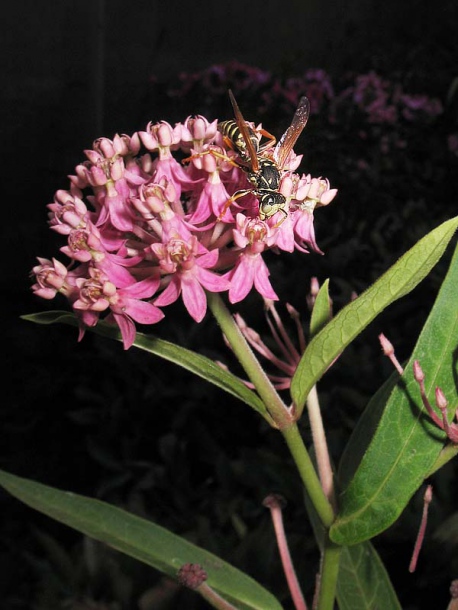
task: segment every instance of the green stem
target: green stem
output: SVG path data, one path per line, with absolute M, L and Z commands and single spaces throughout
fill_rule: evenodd
M 339 570 L 339 563 L 342 547 L 335 544 L 327 537 L 323 551 L 322 558 L 319 590 L 317 610 L 333 610 L 335 603 L 337 581 Z
M 208 292 L 207 299 L 209 307 L 215 317 L 232 349 L 264 403 L 273 423 L 281 432 L 287 444 L 298 470 L 306 491 L 318 514 L 324 526 L 329 529 L 334 519 L 334 511 L 329 501 L 323 491 L 317 474 L 303 441 L 294 418 L 294 414 L 283 402 L 245 339 L 231 314 L 219 294 Z
M 286 428 L 280 430 L 288 446 L 297 468 L 306 491 L 324 527 L 328 529 L 332 524 L 334 520 L 334 511 L 329 501 L 324 493 L 318 476 L 300 434 L 296 422 Z
M 208 305 L 237 358 L 262 399 L 271 418 L 270 424 L 280 429 L 291 424 L 293 420 L 293 415 L 280 397 L 242 334 L 233 317 L 219 294 L 215 293 L 207 292 L 207 299 Z
M 263 401 L 274 425 L 279 429 L 283 436 L 293 458 L 306 491 L 324 527 L 329 530 L 335 518 L 333 507 L 323 491 L 319 478 L 301 436 L 293 413 L 283 402 L 270 381 L 220 296 L 216 293 L 207 293 L 208 305 L 237 358 Z M 333 610 L 341 548 L 330 541 L 326 531 L 326 540 L 322 556 L 321 576 L 317 610 Z

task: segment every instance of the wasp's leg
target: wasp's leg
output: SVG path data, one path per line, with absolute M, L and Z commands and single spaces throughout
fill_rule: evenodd
M 235 192 L 225 203 L 222 210 L 217 219 L 217 221 L 221 221 L 231 204 L 238 199 L 248 194 L 252 193 L 252 189 L 243 189 Z
M 264 152 L 272 148 L 276 143 L 276 139 L 274 135 L 267 131 L 263 129 L 261 129 L 256 131 L 265 137 L 268 141 L 260 147 L 260 152 Z
M 240 167 L 240 164 L 233 159 L 224 154 L 214 150 L 206 150 L 194 154 L 182 160 L 182 163 L 188 163 L 207 154 L 211 154 L 215 157 L 223 160 L 236 167 Z
M 273 228 L 277 228 L 284 222 L 288 215 L 288 213 L 285 209 L 281 208 L 277 211 L 280 212 L 281 212 L 285 215 L 284 216 L 280 221 L 275 224 Z
M 231 138 L 227 136 L 223 135 L 223 141 L 225 145 L 226 148 L 235 152 L 237 152 L 233 142 Z

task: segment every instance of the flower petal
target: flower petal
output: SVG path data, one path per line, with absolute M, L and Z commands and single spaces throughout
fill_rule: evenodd
M 205 292 L 198 280 L 192 274 L 186 274 L 186 276 L 182 278 L 182 296 L 184 304 L 192 318 L 197 322 L 201 322 L 205 315 L 207 307 L 207 302 Z
M 129 317 L 125 315 L 112 312 L 113 317 L 120 330 L 122 336 L 124 348 L 125 350 L 129 349 L 132 345 L 135 339 L 136 333 L 136 328 L 134 323 Z
M 181 283 L 178 277 L 173 276 L 169 284 L 158 297 L 154 301 L 155 306 L 165 306 L 170 304 L 176 301 L 180 295 L 181 291 Z
M 250 257 L 242 255 L 239 259 L 238 263 L 231 277 L 231 286 L 229 290 L 229 301 L 232 303 L 236 303 L 244 299 L 250 291 L 253 285 L 255 269 Z
M 264 297 L 273 300 L 279 300 L 279 298 L 274 291 L 272 287 L 268 278 L 269 274 L 268 268 L 263 259 L 259 255 L 254 276 L 254 282 L 256 290 Z
M 159 308 L 152 304 L 144 301 L 134 300 L 130 300 L 128 305 L 125 310 L 126 314 L 132 318 L 132 319 L 141 324 L 153 324 L 158 322 L 164 318 L 164 313 Z

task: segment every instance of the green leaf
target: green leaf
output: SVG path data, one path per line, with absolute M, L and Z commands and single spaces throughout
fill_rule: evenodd
M 310 325 L 310 337 L 314 337 L 330 320 L 332 316 L 329 294 L 329 279 L 326 279 L 322 286 L 321 286 L 316 298 L 312 311 Z
M 156 337 L 138 332 L 133 345 L 141 349 L 178 365 L 197 375 L 236 397 L 254 409 L 269 421 L 271 421 L 263 402 L 256 393 L 252 391 L 236 376 L 222 368 L 209 358 L 192 351 Z M 63 323 L 78 327 L 78 320 L 74 315 L 64 311 L 50 311 L 41 313 L 31 314 L 22 316 L 23 319 L 40 324 Z M 116 326 L 100 320 L 96 326 L 87 330 L 111 339 L 122 341 L 121 336 Z
M 26 504 L 53 518 L 134 558 L 176 579 L 177 572 L 184 563 L 197 563 L 205 569 L 208 575 L 207 583 L 224 597 L 245 610 L 281 610 L 282 606 L 273 595 L 253 579 L 216 556 L 157 525 L 106 503 L 69 492 L 62 491 L 0 470 L 0 484 L 11 494 Z
M 448 399 L 451 411 L 455 409 L 458 402 L 456 359 L 458 344 L 458 246 L 448 273 L 402 377 L 391 391 L 382 414 L 380 406 L 392 381 L 382 387 L 376 400 L 372 401 L 351 438 L 349 447 L 343 459 L 340 482 L 347 485 L 339 497 L 340 512 L 330 531 L 331 540 L 339 544 L 353 544 L 373 537 L 391 525 L 398 517 L 433 466 L 444 444 L 445 434 L 432 423 L 422 404 L 418 386 L 413 377 L 413 362 L 418 359 L 426 376 L 425 387 L 430 403 L 434 405 L 435 387 L 440 386 Z M 353 468 L 350 457 L 353 453 L 357 456 L 364 454 L 354 476 L 350 479 Z M 369 430 L 376 428 L 368 448 L 362 451 L 361 446 L 366 446 Z
M 394 265 L 360 296 L 345 307 L 312 339 L 302 357 L 291 383 L 291 394 L 299 415 L 302 411 L 308 395 L 311 389 L 326 371 L 335 359 L 379 313 L 396 300 L 409 293 L 429 272 L 439 260 L 458 226 L 458 216 L 439 226 L 423 238 L 405 254 Z
M 337 597 L 339 610 L 402 610 L 386 570 L 371 542 L 367 541 L 350 547 L 344 547 L 341 555 L 339 573 L 337 584 Z
M 340 489 L 345 489 L 349 484 L 361 462 L 372 440 L 379 425 L 389 399 L 400 378 L 399 372 L 394 372 L 390 377 L 371 398 L 356 426 L 345 448 L 339 464 L 338 475 L 338 483 Z

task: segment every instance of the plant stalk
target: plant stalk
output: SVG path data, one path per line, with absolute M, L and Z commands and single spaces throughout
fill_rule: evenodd
M 334 477 L 331 464 L 321 412 L 316 385 L 311 390 L 307 399 L 307 408 L 311 430 L 312 434 L 317 466 L 322 488 L 326 496 L 336 511 L 336 505 L 334 483 Z
M 283 402 L 242 334 L 233 317 L 219 294 L 207 292 L 208 305 L 236 356 L 262 399 L 275 425 L 281 432 L 287 444 L 306 490 L 325 528 L 329 528 L 334 520 L 334 511 L 328 499 L 323 491 L 317 474 L 300 434 L 293 414 Z
M 220 295 L 216 293 L 207 292 L 207 299 L 208 305 L 238 360 L 256 389 L 273 421 L 274 426 L 280 429 L 290 425 L 293 420 L 293 415 L 281 399 L 251 348 L 248 344 Z
M 335 518 L 333 507 L 324 493 L 319 479 L 311 459 L 295 422 L 288 428 L 282 429 L 281 432 L 287 444 L 307 493 L 324 527 L 328 530 Z
M 324 548 L 322 553 L 319 586 L 316 608 L 314 606 L 313 610 L 333 610 L 335 605 L 336 592 L 340 557 L 342 551 L 342 547 L 335 544 L 326 536 Z

